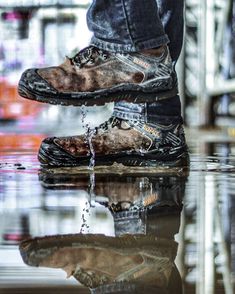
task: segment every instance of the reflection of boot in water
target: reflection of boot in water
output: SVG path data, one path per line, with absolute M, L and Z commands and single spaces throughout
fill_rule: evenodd
M 106 196 L 109 200 L 106 204 L 118 203 L 119 202 L 133 202 L 144 200 L 144 198 L 148 197 L 145 201 L 146 205 L 149 201 L 162 199 L 167 201 L 167 197 L 162 198 L 160 194 L 167 194 L 172 190 L 168 204 L 172 203 L 171 198 L 176 199 L 179 197 L 178 201 L 181 203 L 181 196 L 184 192 L 183 189 L 185 180 L 188 176 L 188 172 L 183 172 L 179 174 L 171 173 L 164 174 L 162 173 L 156 174 L 154 170 L 148 170 L 144 172 L 119 173 L 118 172 L 97 172 L 93 173 L 85 172 L 86 171 L 72 174 L 64 172 L 56 173 L 46 170 L 41 170 L 39 174 L 39 180 L 44 188 L 54 190 L 65 190 L 70 189 L 79 190 L 87 192 L 91 192 L 96 196 Z
M 56 268 L 62 268 L 67 272 L 68 276 L 72 275 L 80 282 L 91 289 L 101 285 L 119 282 L 135 282 L 140 286 L 165 287 L 168 280 L 169 276 L 176 253 L 177 245 L 173 240 L 168 240 L 158 239 L 153 236 L 146 236 L 142 235 L 136 236 L 128 235 L 120 237 L 109 237 L 101 235 L 89 235 L 75 234 L 73 235 L 55 236 L 31 239 L 22 242 L 20 246 L 20 251 L 24 261 L 29 265 L 34 266 L 42 266 Z
M 174 235 L 179 232 L 180 222 L 180 216 L 182 208 L 182 201 L 184 196 L 186 177 L 175 177 L 164 176 L 160 177 L 150 176 L 144 180 L 146 185 L 140 185 L 146 192 L 140 197 L 136 197 L 132 202 L 123 200 L 117 201 L 120 199 L 113 197 L 113 202 L 109 201 L 108 206 L 114 218 L 115 234 L 117 236 L 121 236 L 127 234 L 143 234 L 147 236 L 155 236 L 168 243 L 174 240 Z M 181 278 L 177 268 L 174 263 L 174 258 L 173 258 L 169 267 L 162 266 L 162 269 L 165 268 L 165 275 L 166 279 L 163 287 L 158 290 L 145 290 L 151 293 L 182 293 L 182 287 Z M 119 291 L 119 285 L 112 285 L 113 292 L 108 290 L 107 286 L 98 287 L 97 289 L 93 290 L 93 293 L 123 293 L 124 287 Z M 125 293 L 146 293 L 139 291 L 128 291 Z M 164 256 L 159 257 L 159 264 L 165 260 Z M 160 278 L 160 270 L 155 275 L 155 279 Z
M 110 208 L 114 218 L 116 237 L 110 237 L 99 235 L 85 235 L 79 234 L 30 239 L 21 244 L 20 249 L 23 258 L 26 263 L 33 266 L 44 266 L 64 269 L 68 276 L 72 275 L 84 285 L 93 289 L 92 293 L 167 293 L 169 287 L 180 288 L 180 277 L 174 264 L 177 249 L 177 245 L 174 240 L 174 234 L 178 232 L 179 226 L 179 221 L 185 182 L 185 177 L 143 176 L 125 176 L 109 177 L 109 183 L 106 176 L 106 181 L 104 185 L 104 176 L 96 178 L 96 184 L 93 192 L 97 195 L 107 196 L 109 200 L 104 204 Z M 181 289 L 174 293 L 181 293 Z

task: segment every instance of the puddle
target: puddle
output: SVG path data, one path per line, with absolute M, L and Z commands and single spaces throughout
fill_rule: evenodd
M 113 289 L 129 289 L 131 293 L 143 292 L 156 293 L 163 291 L 173 293 L 233 293 L 235 273 L 235 218 L 233 214 L 235 207 L 235 167 L 234 144 L 215 145 L 208 154 L 197 153 L 191 154 L 190 168 L 127 168 L 120 165 L 114 165 L 109 168 L 103 167 L 83 169 L 77 168 L 40 169 L 35 152 L 23 151 L 1 152 L 0 176 L 0 289 L 6 287 L 25 287 L 38 288 L 39 283 L 43 288 L 53 284 L 59 289 L 79 289 L 88 293 L 90 287 L 99 288 L 100 293 Z M 23 239 L 41 237 L 42 242 L 34 248 L 34 260 L 30 258 L 25 262 L 34 266 L 40 260 L 39 267 L 30 267 L 23 262 L 18 245 Z M 44 236 L 66 236 L 70 237 L 51 237 L 50 246 L 44 250 Z M 29 249 L 23 256 L 31 254 Z M 6 253 L 10 258 L 5 258 Z

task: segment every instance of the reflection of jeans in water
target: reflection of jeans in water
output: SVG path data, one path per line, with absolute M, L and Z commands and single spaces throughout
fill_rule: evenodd
M 144 1 L 138 0 L 93 0 L 87 15 L 88 28 L 93 31 L 94 35 L 92 41 L 93 44 L 100 48 L 111 51 L 127 52 L 136 51 L 157 47 L 168 43 L 173 61 L 176 62 L 179 56 L 181 50 L 183 37 L 183 14 L 184 0 L 148 0 Z M 151 121 L 162 122 L 167 117 L 169 121 L 171 117 L 180 117 L 181 113 L 181 107 L 179 97 L 177 96 L 167 100 L 154 103 L 148 103 L 136 104 L 120 102 L 115 104 L 114 110 L 114 114 L 120 118 L 133 119 L 138 119 L 146 121 Z

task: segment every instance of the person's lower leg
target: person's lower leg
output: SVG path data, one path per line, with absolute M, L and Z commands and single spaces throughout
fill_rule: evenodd
M 149 49 L 161 46 L 166 44 L 170 41 L 164 31 L 162 23 L 159 17 L 158 7 L 155 0 L 142 1 L 136 0 L 94 0 L 89 9 L 87 15 L 87 20 L 88 26 L 93 33 L 93 37 L 91 43 L 101 49 L 115 52 L 138 52 L 145 49 Z
M 180 121 L 181 119 L 181 104 L 178 94 L 168 99 L 164 100 L 153 103 L 149 103 L 137 105 L 132 105 L 128 103 L 123 102 L 119 102 L 115 104 L 114 113 L 117 117 L 129 119 L 137 118 L 145 121 L 149 121 L 164 124 L 169 124 L 171 120 L 173 121 L 177 116 Z M 175 65 L 179 57 L 181 51 L 183 40 L 183 30 L 184 24 L 183 20 L 184 0 L 175 1 L 169 0 L 156 0 L 157 5 L 160 19 L 164 29 L 164 31 L 169 38 L 170 41 L 168 45 L 170 52 L 174 65 Z M 160 21 L 157 17 L 157 23 Z

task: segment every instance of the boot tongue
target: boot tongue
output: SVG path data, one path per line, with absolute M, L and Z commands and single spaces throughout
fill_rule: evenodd
M 128 122 L 129 121 L 121 120 L 121 124 L 120 125 L 122 129 L 127 130 L 131 129 L 130 123 L 129 125 Z

